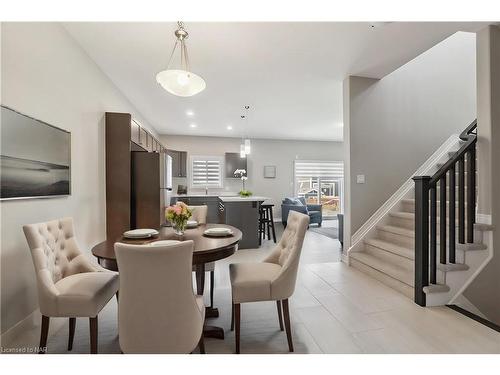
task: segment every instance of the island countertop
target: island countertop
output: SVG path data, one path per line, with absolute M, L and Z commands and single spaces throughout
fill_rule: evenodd
M 270 198 L 259 196 L 242 197 L 238 196 L 219 196 L 219 199 L 223 202 L 249 202 L 264 201 L 270 199 Z

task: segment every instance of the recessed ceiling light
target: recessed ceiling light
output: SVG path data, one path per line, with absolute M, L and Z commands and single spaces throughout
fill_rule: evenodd
M 197 125 L 193 123 L 189 125 L 191 128 L 196 128 L 197 126 Z
M 190 117 L 194 116 L 194 112 L 192 110 L 188 110 L 187 112 L 186 110 L 186 115 Z
M 230 125 L 228 125 L 227 128 L 227 130 L 231 130 L 234 128 Z

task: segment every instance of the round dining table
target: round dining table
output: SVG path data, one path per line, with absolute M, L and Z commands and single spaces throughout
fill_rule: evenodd
M 160 227 L 158 235 L 144 239 L 130 239 L 122 236 L 115 239 L 108 239 L 96 245 L 92 248 L 92 253 L 97 259 L 99 264 L 103 267 L 110 270 L 118 271 L 118 267 L 114 250 L 114 244 L 118 242 L 141 245 L 146 245 L 152 242 L 162 240 L 176 240 L 180 241 L 193 240 L 194 244 L 193 259 L 193 265 L 196 271 L 196 286 L 198 295 L 203 295 L 205 287 L 205 264 L 226 258 L 233 254 L 238 249 L 238 244 L 242 237 L 242 232 L 238 229 L 229 225 L 221 224 L 204 224 L 190 229 L 186 229 L 183 235 L 176 235 L 172 227 Z M 205 324 L 204 329 L 204 336 L 224 339 L 224 331 L 222 328 Z M 204 234 L 205 230 L 216 227 L 218 228 L 222 227 L 230 229 L 232 233 L 231 235 L 222 237 L 210 237 Z M 213 307 L 206 307 L 205 317 L 208 318 L 218 317 L 218 309 Z

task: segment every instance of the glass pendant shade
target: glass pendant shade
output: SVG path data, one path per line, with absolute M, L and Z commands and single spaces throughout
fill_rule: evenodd
M 156 76 L 156 80 L 165 90 L 174 95 L 182 97 L 189 97 L 197 94 L 206 88 L 206 84 L 203 78 L 196 74 L 191 72 L 187 48 L 185 40 L 187 39 L 189 34 L 186 31 L 182 22 L 178 22 L 178 28 L 174 33 L 177 39 L 175 43 L 166 69 L 160 72 Z M 179 45 L 180 55 L 180 69 L 170 69 L 177 47 Z
M 247 155 L 251 153 L 251 144 L 250 139 L 246 139 L 244 142 L 244 149 L 246 155 L 247 153 Z
M 244 158 L 246 157 L 245 146 L 243 143 L 240 146 L 240 158 Z
M 168 69 L 158 73 L 156 77 L 157 82 L 168 92 L 176 96 L 187 97 L 195 95 L 202 91 L 206 88 L 206 83 L 201 77 L 191 72 L 183 70 Z

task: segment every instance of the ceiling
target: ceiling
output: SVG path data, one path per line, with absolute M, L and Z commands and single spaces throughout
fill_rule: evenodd
M 381 78 L 457 31 L 478 31 L 485 23 L 453 23 L 449 22 L 429 23 L 352 23 L 342 22 L 320 23 L 277 22 L 269 23 L 184 23 L 190 35 L 187 41 L 192 71 L 205 79 L 208 88 L 196 96 L 185 98 L 173 96 L 161 88 L 155 81 L 156 73 L 165 69 L 174 41 L 175 23 L 63 23 L 65 28 L 132 103 L 146 120 L 161 134 L 171 134 L 313 140 L 342 140 L 342 80 L 350 74 L 376 78 Z M 246 104 L 250 106 L 248 123 L 241 119 Z M 186 114 L 192 110 L 192 117 Z

